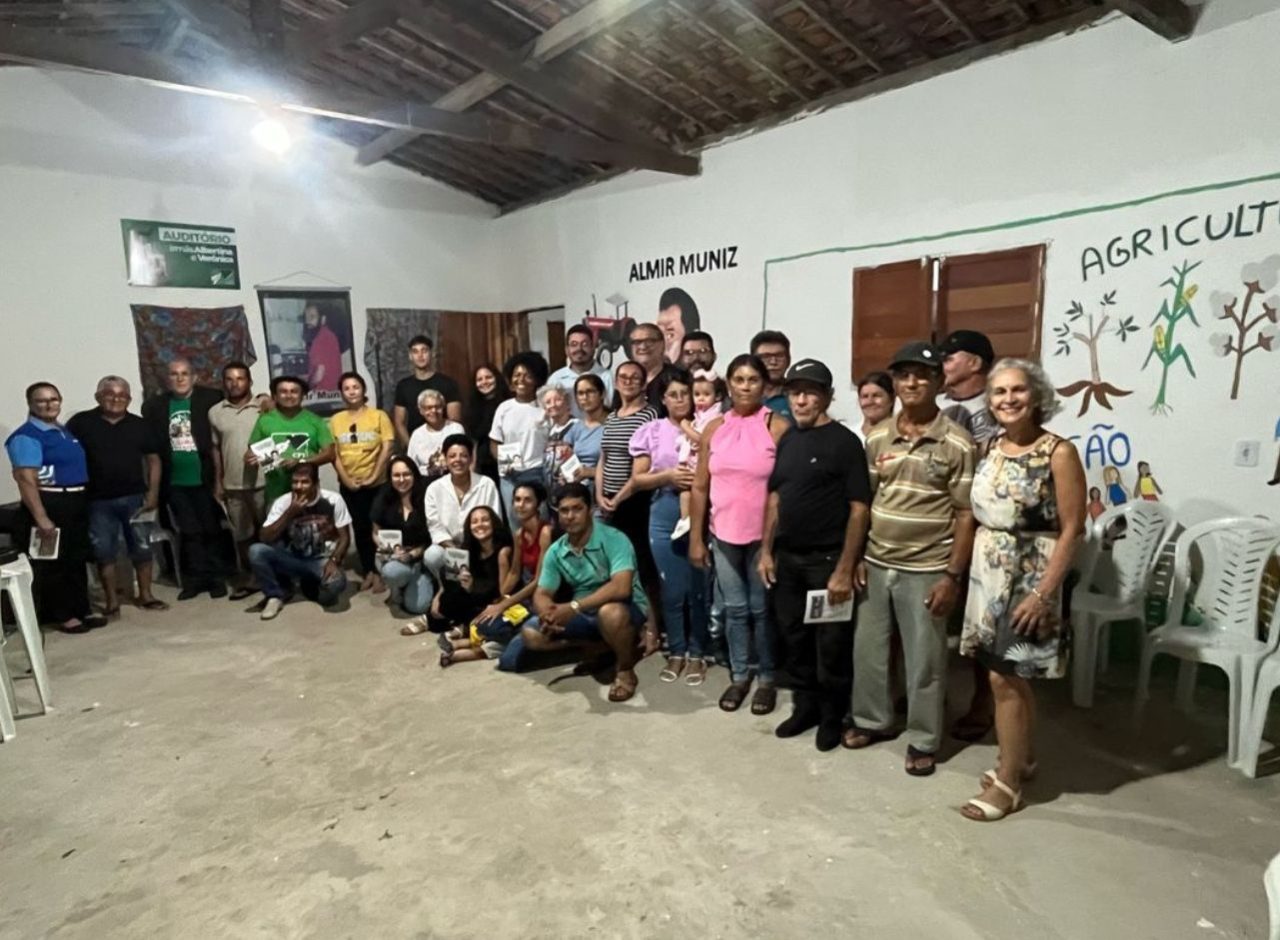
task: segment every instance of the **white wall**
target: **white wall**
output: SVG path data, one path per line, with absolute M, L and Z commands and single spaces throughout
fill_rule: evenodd
M 1208 337 L 1223 327 L 1209 313 L 1214 293 L 1240 288 L 1242 267 L 1280 252 L 1280 210 L 1271 207 L 1261 234 L 1162 252 L 1084 282 L 1080 267 L 1081 250 L 1132 230 L 1268 199 L 1280 199 L 1280 179 L 1155 201 L 1146 205 L 1006 227 L 1011 223 L 1280 171 L 1273 121 L 1273 89 L 1280 86 L 1280 14 L 1268 0 L 1211 4 L 1192 40 L 1173 46 L 1124 17 L 706 152 L 702 177 L 684 180 L 639 173 L 500 220 L 508 298 L 565 304 L 572 321 L 597 297 L 619 291 L 629 298 L 633 317 L 652 318 L 661 290 L 676 284 L 692 293 L 727 362 L 763 324 L 790 332 L 796 356 L 819 355 L 840 378 L 838 414 L 857 416 L 849 377 L 852 269 L 932 253 L 995 249 L 1041 241 L 1049 243 L 1043 353 L 1055 383 L 1064 386 L 1088 375 L 1083 348 L 1054 357 L 1053 331 L 1074 299 L 1094 310 L 1104 291 L 1116 291 L 1121 316 L 1133 316 L 1141 331 L 1103 344 L 1104 378 L 1134 393 L 1075 420 L 1080 398 L 1054 427 L 1087 443 L 1092 435 L 1126 434 L 1131 452 L 1120 471 L 1130 487 L 1138 459 L 1149 461 L 1168 499 L 1193 518 L 1232 509 L 1280 515 L 1280 489 L 1264 486 L 1276 464 L 1275 427 L 1280 414 L 1280 352 L 1256 351 L 1245 360 L 1243 390 L 1235 402 L 1228 397 L 1233 360 L 1213 356 Z M 1151 413 L 1160 372 L 1140 367 L 1155 338 L 1152 326 L 1172 264 L 1197 260 L 1199 329 L 1185 322 L 1176 329 L 1200 377 L 1173 370 L 1170 414 Z M 726 245 L 738 245 L 735 270 L 628 283 L 631 263 Z M 1261 443 L 1259 467 L 1234 467 L 1231 453 L 1240 439 Z M 849 249 L 786 262 L 768 260 L 842 247 Z
M 268 382 L 262 321 L 253 285 L 302 270 L 315 273 L 288 282 L 296 286 L 324 286 L 326 279 L 351 288 L 358 368 L 362 368 L 365 307 L 493 310 L 498 299 L 491 275 L 492 209 L 479 201 L 389 165 L 359 169 L 352 149 L 320 135 L 304 135 L 303 144 L 282 161 L 267 156 L 247 136 L 258 114 L 246 106 L 112 78 L 20 68 L 0 68 L 0 374 L 0 440 L 24 417 L 22 390 L 34 379 L 52 380 L 64 392 L 64 416 L 93 405 L 92 394 L 98 377 L 113 372 L 137 382 L 138 364 L 130 303 L 199 307 L 244 305 L 259 358 L 253 375 L 259 388 Z M 120 223 L 122 217 L 229 226 L 237 230 L 241 283 L 239 291 L 135 288 L 126 285 Z M 0 501 L 16 498 L 6 459 L 0 458 Z

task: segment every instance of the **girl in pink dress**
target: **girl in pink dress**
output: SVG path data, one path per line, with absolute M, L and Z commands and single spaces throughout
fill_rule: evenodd
M 710 422 L 722 414 L 722 404 L 727 394 L 725 383 L 713 370 L 698 369 L 693 372 L 693 389 L 694 414 L 680 423 L 682 434 L 678 443 L 679 467 L 692 470 L 696 468 L 699 441 Z M 680 518 L 672 532 L 671 539 L 675 541 L 686 536 L 690 529 L 691 491 L 682 491 L 679 497 Z

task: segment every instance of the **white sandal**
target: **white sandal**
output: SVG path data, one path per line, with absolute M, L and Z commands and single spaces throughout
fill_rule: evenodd
M 418 636 L 428 631 L 428 615 L 423 614 L 407 622 L 401 628 L 399 633 L 403 636 Z
M 1021 775 L 1021 780 L 1025 783 L 1034 780 L 1038 772 L 1038 761 L 1033 761 L 1025 766 Z M 983 772 L 980 776 L 980 785 L 985 788 L 992 785 L 992 781 L 997 779 L 997 768 L 992 768 Z
M 999 779 L 994 777 L 992 785 L 1009 796 L 1012 802 L 1008 809 L 1002 809 L 992 804 L 978 798 L 969 799 L 965 805 L 976 809 L 981 815 L 981 819 L 961 813 L 970 820 L 987 822 L 997 821 L 1019 810 L 1022 804 L 1021 791 L 1016 791 Z

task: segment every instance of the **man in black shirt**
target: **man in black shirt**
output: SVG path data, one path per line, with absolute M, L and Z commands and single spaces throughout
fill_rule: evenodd
M 432 369 L 433 347 L 432 339 L 422 334 L 412 338 L 409 343 L 409 357 L 414 370 L 413 374 L 400 379 L 396 384 L 394 397 L 393 420 L 396 435 L 402 452 L 407 448 L 410 436 L 424 421 L 419 409 L 418 400 L 423 390 L 434 389 L 445 397 L 447 419 L 456 422 L 462 422 L 462 407 L 458 384 L 448 376 Z
M 777 737 L 791 737 L 817 726 L 816 746 L 825 752 L 840 743 L 842 721 L 848 709 L 852 683 L 853 622 L 849 619 L 816 621 L 824 617 L 827 607 L 852 600 L 854 567 L 861 560 L 868 527 L 871 492 L 865 451 L 854 433 L 828 416 L 833 384 L 831 371 L 818 360 L 806 359 L 793 364 L 785 374 L 785 387 L 795 426 L 779 442 L 774 470 L 771 475 L 759 567 L 766 586 L 770 586 L 781 651 L 780 666 L 795 695 L 793 714 L 776 728 Z M 809 592 L 821 592 L 811 600 Z
M 100 380 L 95 397 L 100 407 L 74 415 L 66 428 L 80 441 L 86 456 L 89 479 L 88 483 L 90 540 L 106 599 L 106 617 L 118 616 L 120 607 L 114 566 L 122 537 L 138 580 L 137 605 L 146 610 L 165 610 L 168 606 L 152 595 L 152 554 L 149 544 L 140 539 L 131 522 L 139 511 L 154 512 L 158 506 L 161 477 L 159 446 L 149 426 L 142 418 L 127 411 L 132 398 L 128 381 L 112 374 Z

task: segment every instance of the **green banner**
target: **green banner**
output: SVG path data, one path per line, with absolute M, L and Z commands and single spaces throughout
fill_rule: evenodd
M 191 225 L 145 220 L 122 219 L 121 223 L 129 284 L 137 286 L 236 289 L 240 287 L 235 232 L 233 228 Z

